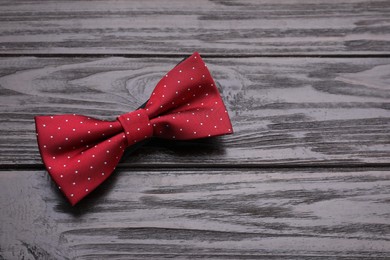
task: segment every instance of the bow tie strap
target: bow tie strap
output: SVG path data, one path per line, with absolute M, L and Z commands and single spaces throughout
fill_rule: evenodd
M 153 127 L 145 110 L 143 109 L 138 109 L 138 110 L 128 113 L 122 115 L 117 118 L 123 128 L 123 131 L 127 141 L 127 146 L 130 146 L 145 139 L 149 138 L 153 136 Z

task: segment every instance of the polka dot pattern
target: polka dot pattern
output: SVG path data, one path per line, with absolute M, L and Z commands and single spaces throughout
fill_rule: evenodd
M 205 64 L 197 52 L 180 63 L 163 77 L 155 88 L 144 108 L 119 116 L 116 121 L 104 121 L 80 115 L 35 116 L 38 144 L 43 161 L 52 178 L 73 206 L 91 192 L 111 175 L 127 147 L 153 136 L 160 138 L 176 140 L 187 140 L 229 134 L 233 132 L 232 126 L 226 109 L 214 82 Z

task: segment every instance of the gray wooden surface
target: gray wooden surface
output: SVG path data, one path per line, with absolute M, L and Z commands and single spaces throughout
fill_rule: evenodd
M 84 54 L 95 53 L 124 54 L 179 55 L 183 53 L 192 53 L 195 49 L 203 54 L 216 55 L 289 55 L 293 54 L 310 55 L 324 54 L 328 55 L 341 54 L 388 54 L 390 50 L 390 17 L 390 0 L 333 0 L 325 2 L 321 0 L 301 0 L 297 1 L 281 0 L 230 0 L 163 1 L 159 0 L 147 1 L 72 1 L 54 1 L 27 1 L 22 4 L 18 1 L 4 1 L 0 6 L 2 13 L 0 19 L 0 53 L 18 54 L 56 54 L 61 53 Z
M 54 1 L 0 1 L 0 259 L 362 259 L 390 259 L 390 1 L 347 0 L 341 1 L 186 1 Z M 231 116 L 235 134 L 210 140 L 179 142 L 154 140 L 137 150 L 128 152 L 111 178 L 78 205 L 71 207 L 43 169 L 35 139 L 33 116 L 41 114 L 77 113 L 104 119 L 114 119 L 118 115 L 135 109 L 147 99 L 158 80 L 181 59 L 195 50 L 201 53 L 217 83 Z

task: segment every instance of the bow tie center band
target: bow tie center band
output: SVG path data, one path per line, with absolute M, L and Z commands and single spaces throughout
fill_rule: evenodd
M 114 171 L 126 148 L 151 137 L 176 140 L 187 140 L 231 134 L 233 131 L 229 116 L 214 81 L 199 54 L 195 53 L 177 65 L 159 81 L 149 99 L 143 107 L 131 112 L 118 116 L 116 121 L 105 121 L 81 115 L 65 115 L 39 116 L 35 117 L 38 145 L 43 162 L 49 174 L 72 205 L 74 205 L 105 181 Z

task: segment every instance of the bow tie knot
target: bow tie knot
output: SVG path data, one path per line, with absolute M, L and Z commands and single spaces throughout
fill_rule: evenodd
M 127 146 L 130 146 L 136 143 L 151 137 L 153 136 L 153 127 L 149 119 L 148 115 L 144 109 L 140 109 L 122 115 L 117 118 L 121 125 L 123 129 L 124 135 L 127 141 Z

